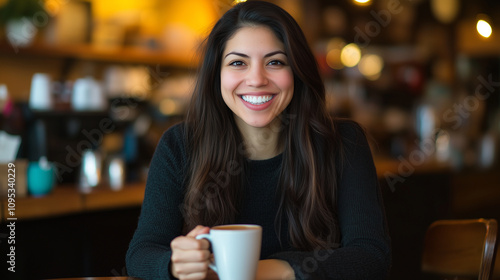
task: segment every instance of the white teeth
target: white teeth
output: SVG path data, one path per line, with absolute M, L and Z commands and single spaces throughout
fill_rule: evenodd
M 260 105 L 265 103 L 271 100 L 273 97 L 272 95 L 264 96 L 258 96 L 242 95 L 242 99 L 245 101 L 254 105 Z

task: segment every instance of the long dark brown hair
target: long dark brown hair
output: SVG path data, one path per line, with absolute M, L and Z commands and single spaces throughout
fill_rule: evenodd
M 315 59 L 300 28 L 296 22 L 286 11 L 271 3 L 258 1 L 249 1 L 236 5 L 223 15 L 215 25 L 204 44 L 204 55 L 190 107 L 186 119 L 186 133 L 189 155 L 189 170 L 185 200 L 184 215 L 187 229 L 199 224 L 210 226 L 235 222 L 244 183 L 246 158 L 244 141 L 236 125 L 232 112 L 223 101 L 221 93 L 221 65 L 223 52 L 227 41 L 243 26 L 265 26 L 271 29 L 280 41 L 284 44 L 289 63 L 294 75 L 294 93 L 291 102 L 281 115 L 280 144 L 283 148 L 282 163 L 279 185 L 279 211 L 276 220 L 278 231 L 282 216 L 287 219 L 291 242 L 296 248 L 303 249 L 328 248 L 340 239 L 336 211 L 336 198 L 337 178 L 335 162 L 336 155 L 340 150 L 340 145 L 333 122 L 326 109 L 324 88 Z

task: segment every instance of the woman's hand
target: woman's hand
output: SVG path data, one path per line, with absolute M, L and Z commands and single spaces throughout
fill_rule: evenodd
M 171 262 L 171 272 L 173 276 L 182 280 L 185 279 L 206 279 L 207 277 L 212 278 L 215 274 L 208 267 L 210 260 L 211 254 L 209 250 L 210 243 L 204 239 L 198 240 L 194 238 L 200 234 L 204 234 L 209 232 L 209 227 L 198 226 L 185 236 L 180 236 L 171 241 L 171 247 L 172 251 Z

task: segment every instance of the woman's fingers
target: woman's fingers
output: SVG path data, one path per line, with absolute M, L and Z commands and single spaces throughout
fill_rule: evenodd
M 180 263 L 176 264 L 174 270 L 174 274 L 178 275 L 178 278 L 183 279 L 203 279 L 206 277 L 208 270 L 208 262 L 195 262 L 191 263 Z
M 198 240 L 193 237 L 189 237 L 182 236 L 175 238 L 171 243 L 171 247 L 173 250 L 177 249 L 184 250 L 208 250 L 210 245 L 208 241 L 204 239 L 202 239 Z
M 192 230 L 185 236 L 180 236 L 171 241 L 171 249 L 192 250 L 208 250 L 210 246 L 209 242 L 204 239 L 197 240 L 195 237 L 200 234 L 208 233 L 210 228 L 202 226 L 197 226 Z
M 174 263 L 183 263 L 202 262 L 208 262 L 211 254 L 208 250 L 173 250 L 171 258 Z
M 209 228 L 204 226 L 198 225 L 185 236 L 190 237 L 195 237 L 200 234 L 208 233 L 209 232 Z
M 206 279 L 206 273 L 193 273 L 185 276 L 180 277 L 179 279 L 182 280 L 202 280 Z
M 211 255 L 208 249 L 209 249 L 210 245 L 208 241 L 204 239 L 197 240 L 195 237 L 200 234 L 209 233 L 209 227 L 197 226 L 185 236 L 180 236 L 174 239 L 170 244 L 172 249 L 171 264 L 172 274 L 180 279 L 204 279 L 207 275 L 208 270 L 208 265 Z

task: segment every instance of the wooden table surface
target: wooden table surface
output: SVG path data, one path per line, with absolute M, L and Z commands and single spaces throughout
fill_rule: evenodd
M 140 280 L 142 279 L 132 277 L 122 276 L 112 276 L 110 277 L 90 277 L 72 278 L 63 278 L 49 279 L 45 279 L 48 280 Z

